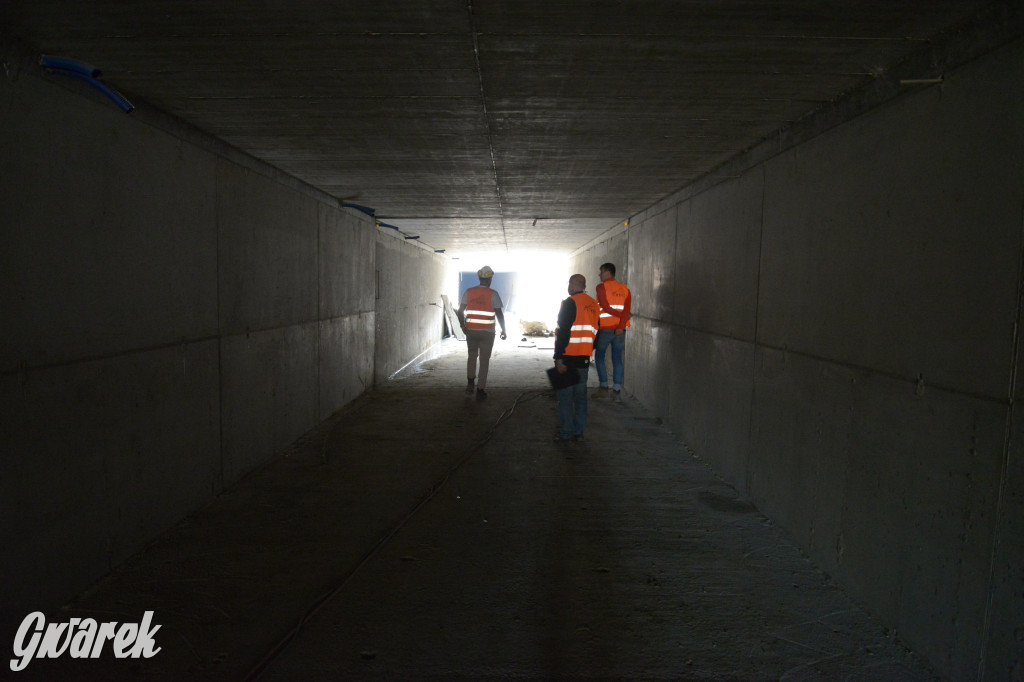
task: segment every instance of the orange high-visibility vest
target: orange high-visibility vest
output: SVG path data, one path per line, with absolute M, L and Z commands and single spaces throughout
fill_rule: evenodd
M 576 306 L 576 316 L 570 331 L 570 337 L 564 355 L 589 357 L 593 351 L 594 340 L 598 330 L 600 307 L 597 301 L 585 293 L 581 292 L 571 296 Z
M 492 302 L 493 291 L 490 287 L 477 286 L 467 289 L 466 295 L 467 307 L 465 313 L 465 317 L 467 329 L 482 330 L 495 330 L 495 314 Z
M 612 279 L 603 282 L 605 296 L 610 307 L 620 315 L 624 314 L 625 310 L 625 302 L 629 294 L 628 288 L 624 284 Z M 600 315 L 600 329 L 618 328 L 620 323 L 620 318 L 607 312 L 602 309 Z M 630 327 L 630 323 L 627 319 L 626 327 Z

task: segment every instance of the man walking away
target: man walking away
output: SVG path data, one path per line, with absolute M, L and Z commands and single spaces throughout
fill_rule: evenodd
M 582 440 L 587 418 L 587 384 L 589 363 L 599 322 L 600 308 L 596 300 L 585 293 L 586 281 L 582 274 L 573 274 L 568 283 L 569 297 L 562 301 L 558 316 L 554 356 L 556 370 L 562 374 L 575 370 L 579 375 L 580 383 L 557 390 L 560 429 L 555 441 Z
M 606 348 L 611 347 L 613 374 L 612 396 L 616 401 L 621 400 L 621 392 L 623 377 L 623 360 L 625 332 L 630 325 L 631 295 L 628 287 L 615 279 L 616 267 L 611 263 L 605 263 L 600 266 L 599 274 L 601 281 L 596 288 L 597 300 L 601 309 L 599 330 L 595 344 L 595 361 L 597 365 L 599 384 L 598 392 L 595 396 L 606 395 L 609 389 L 605 354 Z
M 486 265 L 477 272 L 479 285 L 468 289 L 463 293 L 457 313 L 461 328 L 466 336 L 468 350 L 466 394 L 472 395 L 475 390 L 477 400 L 484 400 L 487 396 L 485 389 L 490 359 L 494 342 L 496 319 L 501 329 L 500 339 L 506 340 L 505 322 L 502 309 L 502 302 L 498 293 L 490 288 L 494 270 Z M 477 359 L 479 355 L 479 372 L 477 372 Z M 474 380 L 479 380 L 475 388 Z

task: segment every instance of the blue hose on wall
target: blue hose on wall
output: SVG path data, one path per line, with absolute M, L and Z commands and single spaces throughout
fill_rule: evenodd
M 134 105 L 122 95 L 99 80 L 102 72 L 98 69 L 80 61 L 64 58 L 42 55 L 40 59 L 40 64 L 52 72 L 73 77 L 86 83 L 98 90 L 114 102 L 124 113 L 129 113 L 134 109 Z
M 352 208 L 360 211 L 371 217 L 375 217 L 375 209 L 367 207 L 352 203 L 344 203 L 343 201 L 342 206 L 344 208 Z

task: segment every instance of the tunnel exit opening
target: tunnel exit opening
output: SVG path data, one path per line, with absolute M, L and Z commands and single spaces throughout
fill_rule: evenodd
M 554 330 L 560 301 L 566 296 L 566 284 L 569 273 L 569 259 L 564 253 L 539 252 L 524 252 L 516 254 L 497 255 L 493 253 L 472 254 L 452 259 L 445 293 L 449 296 L 453 306 L 457 309 L 465 290 L 479 284 L 478 270 L 487 264 L 495 272 L 490 286 L 499 294 L 502 301 L 508 335 L 535 335 L 540 332 Z

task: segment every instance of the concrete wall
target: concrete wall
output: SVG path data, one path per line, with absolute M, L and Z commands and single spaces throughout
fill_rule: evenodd
M 376 245 L 376 379 L 378 383 L 384 381 L 410 361 L 443 339 L 443 312 L 441 295 L 445 282 L 447 263 L 443 258 L 419 246 L 391 236 L 394 231 L 379 227 Z
M 616 279 L 623 282 L 627 282 L 629 277 L 628 266 L 628 251 L 629 241 L 624 226 L 619 226 L 589 245 L 574 258 L 570 274 L 578 272 L 584 274 L 587 279 L 587 291 L 593 296 L 596 286 L 600 281 L 598 273 L 601 265 L 607 262 L 613 263 L 616 267 Z
M 421 309 L 390 305 L 398 294 L 385 286 L 384 340 L 378 345 L 375 288 L 378 252 L 403 292 L 417 302 L 439 294 L 443 260 L 392 238 L 382 238 L 369 220 L 339 208 L 336 201 L 168 119 L 142 109 L 129 116 L 82 90 L 25 75 L 14 80 L 0 76 L 0 225 L 5 239 L 0 254 L 0 517 L 0 624 L 18 623 L 30 610 L 50 610 L 80 591 L 162 531 L 209 500 L 374 384 L 375 357 L 385 369 L 400 365 L 425 348 L 426 338 L 440 338 L 439 324 Z
M 677 195 L 634 217 L 626 233 L 634 317 L 626 352 L 626 389 L 666 420 L 685 443 L 785 528 L 816 561 L 950 679 L 1024 680 L 1024 434 L 1019 399 L 1021 257 L 1024 220 L 1024 46 L 1020 41 L 946 74 L 943 85 L 910 92 L 791 148 L 767 154 L 721 182 Z M 600 260 L 600 242 L 576 255 L 576 270 Z

